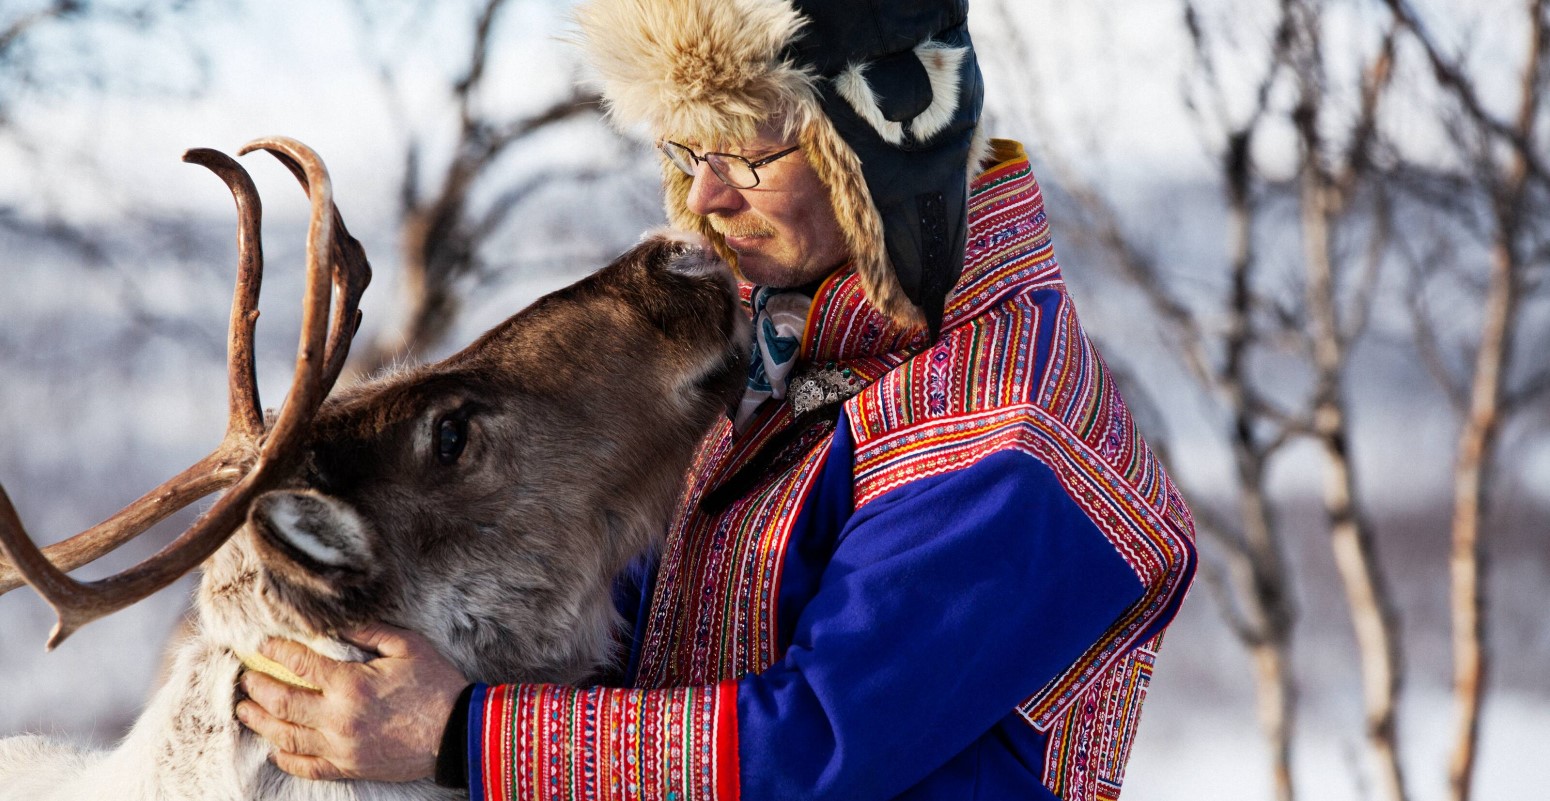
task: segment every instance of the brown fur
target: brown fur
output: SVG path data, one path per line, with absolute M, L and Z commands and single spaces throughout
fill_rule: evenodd
M 233 559 L 211 571 L 207 599 L 222 586 L 221 578 L 257 576 L 255 588 L 292 626 L 321 635 L 375 618 L 447 638 L 448 654 L 472 677 L 487 681 L 582 680 L 608 657 L 608 629 L 589 617 L 610 617 L 608 583 L 664 529 L 694 445 L 739 386 L 743 360 L 736 305 L 728 279 L 710 266 L 708 253 L 658 238 L 640 246 L 598 274 L 542 299 L 447 360 L 351 389 L 327 403 L 314 424 L 305 474 L 287 491 L 294 527 L 313 533 L 315 542 L 346 554 L 343 566 L 307 558 L 269 511 L 272 493 L 259 499 Z M 464 419 L 468 442 L 453 464 L 442 464 L 434 453 L 441 420 Z M 255 571 L 244 550 L 250 550 L 261 567 Z
M 611 600 L 612 583 L 631 560 L 659 542 L 698 440 L 741 389 L 745 375 L 747 327 L 728 271 L 703 248 L 661 236 L 650 239 L 591 277 L 543 298 L 450 358 L 353 388 L 326 402 L 309 432 L 306 461 L 287 486 L 256 498 L 244 528 L 206 563 L 198 598 L 198 625 L 178 649 L 170 674 L 123 743 L 110 753 L 92 755 L 37 737 L 0 739 L 0 801 L 107 797 L 129 801 L 193 801 L 212 798 L 278 801 L 420 801 L 458 797 L 428 783 L 309 782 L 292 778 L 265 761 L 269 746 L 235 723 L 237 657 L 270 636 L 296 639 L 337 660 L 369 657 L 337 638 L 338 631 L 377 619 L 422 633 L 472 681 L 582 683 L 614 662 L 620 620 Z M 440 460 L 438 431 L 450 420 L 466 421 L 466 443 L 454 459 Z

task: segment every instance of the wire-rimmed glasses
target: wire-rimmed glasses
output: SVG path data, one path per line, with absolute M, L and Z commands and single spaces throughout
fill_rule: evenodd
M 687 175 L 693 177 L 700 162 L 706 163 L 717 178 L 730 187 L 737 189 L 752 189 L 761 181 L 756 170 L 798 150 L 801 146 L 794 146 L 754 161 L 740 155 L 715 152 L 697 154 L 687 146 L 667 140 L 663 140 L 657 145 L 671 163 Z

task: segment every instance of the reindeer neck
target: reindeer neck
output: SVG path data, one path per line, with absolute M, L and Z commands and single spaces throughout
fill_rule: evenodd
M 268 762 L 269 746 L 233 719 L 241 662 L 229 649 L 197 636 L 180 647 L 170 678 L 159 690 L 122 744 L 89 772 L 90 785 L 76 785 L 83 792 L 61 797 L 85 798 L 108 797 L 149 801 L 340 801 L 437 801 L 460 797 L 426 782 L 391 784 L 303 781 L 283 773 Z M 116 788 L 109 795 L 95 794 L 89 789 Z

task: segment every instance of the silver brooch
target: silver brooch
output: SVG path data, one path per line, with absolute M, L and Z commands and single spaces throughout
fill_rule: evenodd
M 817 367 L 805 367 L 794 371 L 788 382 L 788 398 L 794 413 L 799 416 L 824 407 L 840 403 L 858 394 L 864 387 L 849 368 L 840 368 L 831 363 Z

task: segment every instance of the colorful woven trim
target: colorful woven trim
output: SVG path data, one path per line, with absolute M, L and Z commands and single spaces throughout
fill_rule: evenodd
M 1067 300 L 1058 307 L 1054 316 L 1055 332 L 1043 375 L 1039 378 L 1037 403 L 1057 416 L 1061 422 L 1111 465 L 1151 508 L 1169 517 L 1180 530 L 1194 532 L 1194 522 L 1177 489 L 1139 433 L 1110 373 L 1090 339 L 1081 328 L 1073 305 Z
M 1043 772 L 1044 785 L 1064 801 L 1118 801 L 1125 769 L 1161 641 L 1159 635 L 1144 645 L 1134 649 L 1082 692 L 1075 703 L 1070 704 L 1049 729 Z
M 1040 730 L 1047 730 L 1081 693 L 1138 644 L 1138 638 L 1177 600 L 1190 564 L 1192 529 L 1180 528 L 1175 521 L 1188 513 L 1166 514 L 1159 511 L 1098 452 L 1041 407 L 1027 403 L 936 419 L 875 437 L 856 426 L 857 508 L 898 486 L 932 475 L 959 470 L 995 453 L 1021 450 L 1049 466 L 1067 494 L 1077 503 L 1135 573 L 1146 594 L 1071 667 L 1019 707 L 1020 713 Z
M 508 685 L 477 688 L 472 700 L 471 735 L 485 744 L 481 758 L 470 770 L 471 797 L 485 801 L 508 801 L 541 799 L 631 801 L 735 801 L 740 796 L 735 683 L 727 682 L 707 687 L 649 691 L 605 688 L 579 689 L 552 685 Z
M 947 301 L 943 327 L 947 331 L 981 315 L 1008 296 L 1060 283 L 1041 191 L 1025 155 L 1015 143 L 1004 142 L 1005 161 L 977 177 L 971 185 L 969 203 L 969 233 L 963 273 Z M 859 275 L 848 270 L 833 274 L 818 289 L 803 338 L 802 362 L 850 361 L 865 357 L 893 356 L 897 361 L 919 352 L 927 345 L 924 333 L 899 329 L 881 312 L 867 303 Z
M 1188 586 L 1184 579 L 1193 573 L 1192 529 L 1179 529 L 1174 523 L 1175 516 L 1160 514 L 1099 455 L 1074 436 L 1066 436 L 1047 419 L 1039 420 L 1038 435 L 1027 440 L 1044 463 L 1050 466 L 1068 493 L 1135 572 L 1147 592 L 1069 669 L 1021 705 L 1018 710 L 1034 725 L 1043 730 L 1105 671 L 1141 644 L 1139 640 L 1167 610 L 1174 607 Z
M 757 482 L 723 508 L 711 511 L 700 508 L 700 501 L 769 444 L 773 437 L 791 428 L 790 404 L 781 404 L 755 417 L 752 429 L 736 439 L 726 422 L 708 439 L 690 472 L 691 481 L 684 509 L 691 510 L 673 523 L 658 571 L 646 630 L 641 643 L 637 687 L 664 687 L 711 683 L 765 670 L 779 658 L 777 607 L 787 546 L 802 503 L 822 469 L 833 425 L 815 427 L 774 454 Z
M 995 453 L 1020 450 L 1049 466 L 1064 489 L 1133 570 L 1146 593 L 1078 662 L 1018 708 L 1028 721 L 1044 732 L 1096 680 L 1129 654 L 1184 590 L 1192 560 L 1193 521 L 1157 459 L 1140 437 L 1105 365 L 1079 325 L 1065 288 L 1036 280 L 1054 268 L 1052 259 L 1041 258 L 1042 246 L 1000 260 L 998 270 L 977 271 L 964 296 L 997 297 L 998 309 L 953 329 L 936 345 L 881 377 L 848 404 L 854 443 L 855 504 L 859 508 L 908 483 L 966 468 Z M 1021 293 L 1008 297 L 996 286 L 1017 287 Z M 992 278 L 1000 269 L 1010 277 L 1004 283 Z

